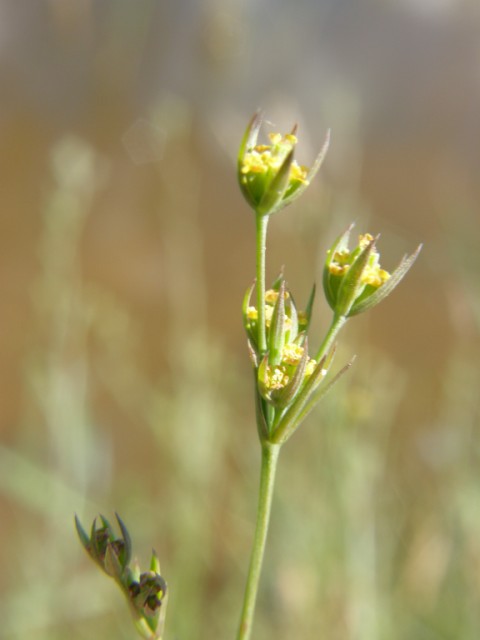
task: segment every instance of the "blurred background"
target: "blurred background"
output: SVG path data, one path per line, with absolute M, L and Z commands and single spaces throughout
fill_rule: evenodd
M 74 511 L 87 528 L 98 511 L 111 518 L 116 509 L 129 527 L 139 561 L 145 566 L 152 546 L 158 551 L 170 593 L 165 636 L 173 640 L 235 637 L 254 525 L 259 455 L 252 403 L 251 376 L 240 312 L 241 300 L 254 275 L 254 221 L 237 188 L 234 157 L 251 113 L 262 106 L 274 130 L 286 131 L 299 122 L 298 161 L 310 164 L 330 127 L 333 141 L 320 176 L 300 200 L 271 220 L 268 244 L 268 278 L 273 280 L 282 266 L 299 305 L 305 304 L 313 279 L 319 283 L 326 247 L 353 220 L 360 231 L 381 232 L 382 265 L 390 270 L 422 241 L 425 246 L 415 266 L 391 298 L 344 328 L 336 368 L 357 353 L 356 364 L 283 450 L 254 635 L 259 640 L 313 639 L 344 640 L 476 640 L 480 635 L 480 433 L 479 418 L 480 296 L 480 8 L 477 0 L 296 0 L 204 0 L 38 0 L 1 0 L 0 19 L 0 638 L 7 640 L 130 640 L 136 636 L 120 592 L 90 562 L 73 533 Z M 312 340 L 320 340 L 331 316 L 320 294 L 316 306 Z

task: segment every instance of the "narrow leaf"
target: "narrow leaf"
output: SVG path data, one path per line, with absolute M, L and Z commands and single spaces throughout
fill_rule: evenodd
M 320 386 L 317 390 L 317 392 L 313 394 L 311 398 L 299 416 L 293 427 L 294 431 L 299 426 L 318 403 L 332 388 L 351 367 L 356 359 L 355 355 L 325 386 Z

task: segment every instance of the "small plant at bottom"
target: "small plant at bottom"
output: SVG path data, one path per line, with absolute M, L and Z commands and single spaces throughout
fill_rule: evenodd
M 97 527 L 97 518 L 94 519 L 91 529 L 90 536 L 84 530 L 77 516 L 75 516 L 75 524 L 80 541 L 91 558 L 106 574 L 114 579 L 126 597 L 137 629 L 142 638 L 149 640 L 161 640 L 163 631 L 167 598 L 167 585 L 160 573 L 160 566 L 157 554 L 153 550 L 149 570 L 141 572 L 139 567 L 135 562 L 131 567 L 132 548 L 130 536 L 126 527 L 117 513 L 116 517 L 122 536 L 117 538 L 109 522 L 104 516 L 100 515 L 101 526 Z

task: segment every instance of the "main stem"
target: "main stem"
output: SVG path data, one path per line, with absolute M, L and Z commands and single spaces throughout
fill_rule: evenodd
M 278 457 L 281 445 L 276 445 L 268 443 L 262 443 L 262 453 L 260 483 L 256 528 L 245 592 L 242 612 L 237 636 L 237 640 L 249 640 L 251 633 L 257 595 L 268 530 Z
M 258 318 L 257 322 L 258 332 L 258 345 L 262 357 L 267 348 L 266 341 L 265 304 L 265 271 L 266 249 L 266 239 L 269 216 L 256 214 L 256 282 L 257 302 Z

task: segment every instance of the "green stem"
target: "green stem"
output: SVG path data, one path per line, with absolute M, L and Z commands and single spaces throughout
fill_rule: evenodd
M 332 346 L 339 332 L 346 322 L 348 318 L 344 316 L 334 314 L 333 320 L 325 337 L 320 347 L 316 357 L 318 363 L 322 357 L 326 355 Z
M 280 446 L 265 442 L 262 445 L 262 455 L 259 496 L 256 527 L 248 574 L 240 623 L 236 640 L 249 640 L 251 633 L 259 581 L 267 536 L 275 479 L 275 474 Z
M 257 301 L 258 319 L 257 323 L 258 329 L 258 344 L 259 350 L 262 356 L 266 351 L 267 346 L 266 343 L 265 306 L 265 270 L 266 248 L 266 240 L 269 215 L 256 215 L 256 281 Z

